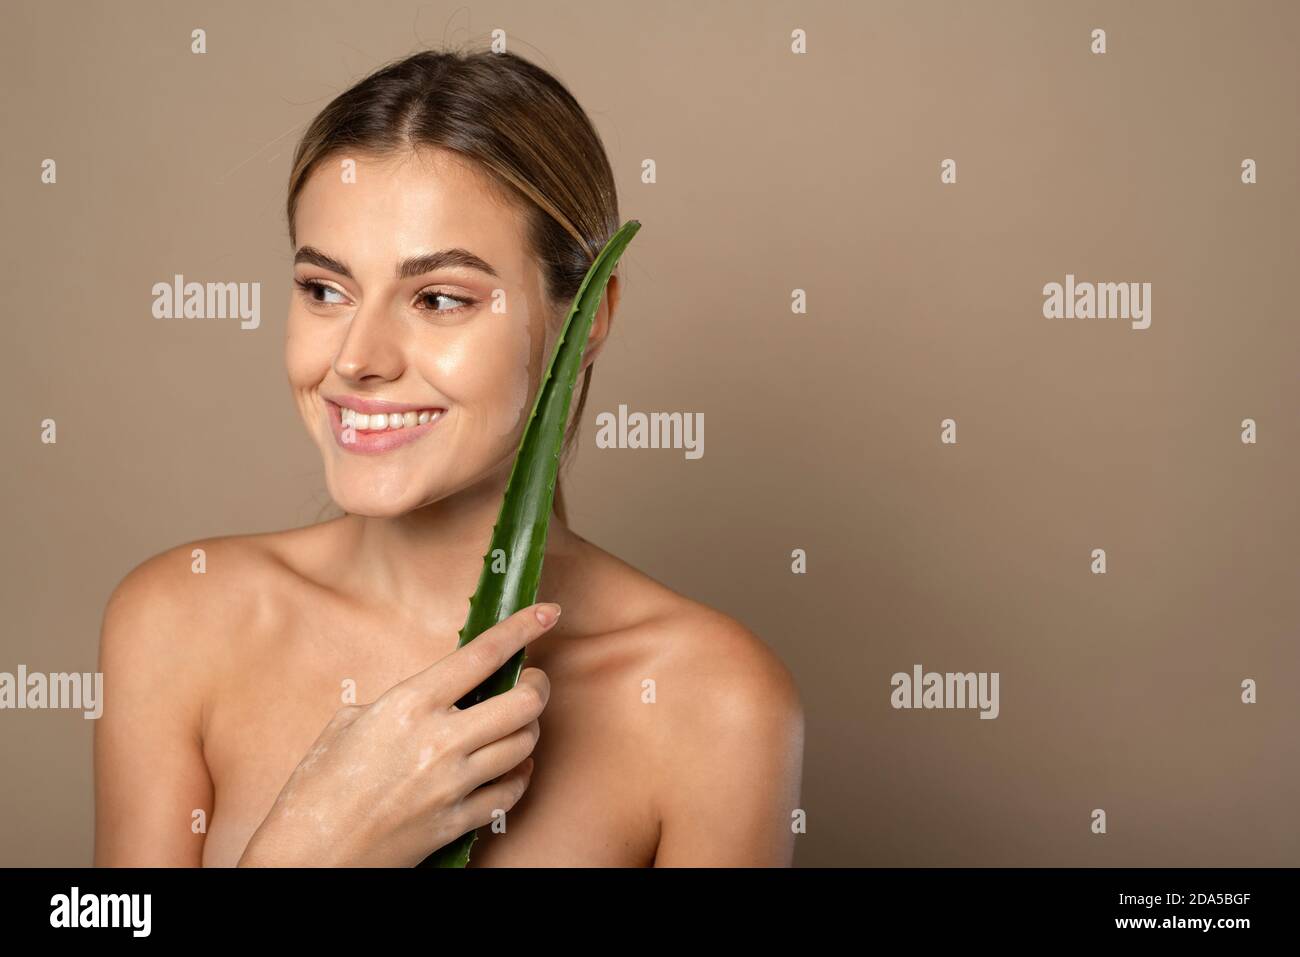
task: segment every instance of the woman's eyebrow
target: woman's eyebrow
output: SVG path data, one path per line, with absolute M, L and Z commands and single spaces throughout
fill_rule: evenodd
M 329 256 L 312 246 L 303 246 L 298 249 L 295 255 L 294 264 L 307 263 L 339 274 L 351 279 L 355 278 L 346 264 Z
M 475 269 L 494 277 L 499 275 L 492 266 L 470 251 L 457 247 L 406 259 L 399 264 L 396 276 L 400 279 L 410 278 L 447 267 L 463 267 Z M 294 263 L 309 263 L 355 280 L 354 275 L 346 264 L 311 246 L 302 246 L 295 254 Z
M 430 254 L 409 258 L 401 263 L 398 270 L 398 279 L 410 278 L 443 268 L 460 266 L 477 270 L 494 277 L 498 275 L 492 266 L 470 251 L 458 247 L 438 251 Z

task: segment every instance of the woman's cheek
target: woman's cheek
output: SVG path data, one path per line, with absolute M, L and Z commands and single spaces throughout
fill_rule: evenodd
M 475 430 L 494 440 L 516 433 L 528 411 L 527 404 L 531 386 L 532 335 L 527 322 L 514 315 L 503 314 L 492 316 L 498 324 L 481 327 L 485 332 L 479 336 L 462 338 L 441 351 L 435 361 L 435 382 L 444 383 L 447 394 L 466 410 Z
M 317 391 L 329 374 L 337 351 L 336 335 L 316 324 L 310 322 L 311 316 L 304 316 L 291 309 L 286 326 L 285 353 L 285 369 L 293 398 L 307 432 L 319 446 L 332 448 L 334 444 L 329 425 L 322 415 L 323 407 Z
M 509 435 L 514 433 L 526 413 L 530 387 L 532 352 L 532 337 L 526 316 L 523 320 L 515 318 L 510 319 L 509 345 L 502 353 L 508 355 L 507 382 L 503 390 L 505 401 L 502 435 Z
M 334 346 L 331 336 L 325 335 L 320 328 L 312 330 L 302 316 L 291 310 L 286 325 L 285 356 L 286 370 L 291 385 L 304 388 L 313 388 L 323 380 L 331 368 Z

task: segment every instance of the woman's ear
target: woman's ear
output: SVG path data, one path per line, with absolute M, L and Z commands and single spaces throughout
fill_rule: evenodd
M 614 314 L 618 307 L 621 291 L 618 272 L 610 276 L 600 305 L 593 319 L 580 371 L 585 370 L 596 358 L 608 337 Z

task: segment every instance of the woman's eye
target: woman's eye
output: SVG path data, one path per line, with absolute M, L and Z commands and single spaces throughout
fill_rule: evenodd
M 445 293 L 434 291 L 428 291 L 418 295 L 416 302 L 429 311 L 442 312 L 451 312 L 470 304 L 469 300 L 462 299 Z M 450 308 L 439 308 L 438 304 L 440 300 L 452 303 Z
M 430 290 L 419 294 L 416 298 L 416 307 L 422 310 L 446 314 L 454 312 L 473 304 L 471 300 L 463 299 L 443 292 Z M 303 292 L 311 303 L 323 305 L 336 305 L 348 303 L 346 295 L 337 289 L 318 280 L 305 280 L 295 279 L 295 283 Z
M 336 289 L 323 283 L 312 280 L 295 280 L 296 284 L 302 289 L 311 301 L 322 304 L 341 304 L 346 301 L 346 297 Z M 327 298 L 332 295 L 338 298 L 334 299 Z

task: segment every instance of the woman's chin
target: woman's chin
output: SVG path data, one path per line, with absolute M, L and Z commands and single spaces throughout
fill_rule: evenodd
M 412 493 L 395 495 L 377 494 L 375 490 L 341 489 L 330 488 L 330 494 L 334 502 L 346 513 L 365 517 L 380 518 L 391 518 L 403 515 L 415 510 L 427 502 L 427 495 Z
M 407 508 L 395 508 L 387 506 L 382 506 L 368 502 L 359 504 L 344 502 L 339 502 L 336 498 L 336 504 L 348 514 L 371 518 L 395 518 L 412 510 Z

